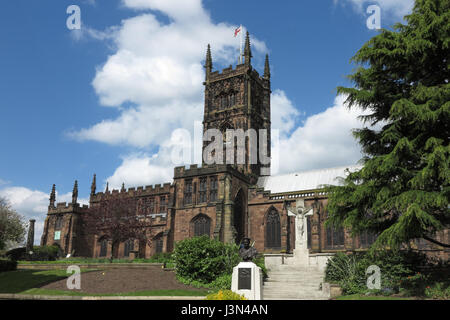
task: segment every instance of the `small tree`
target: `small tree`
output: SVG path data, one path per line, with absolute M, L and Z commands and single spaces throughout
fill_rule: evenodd
M 26 223 L 24 217 L 19 214 L 14 210 L 10 206 L 5 198 L 0 197 L 0 250 L 4 250 L 8 242 L 20 243 L 24 241 L 26 232 Z
M 88 234 L 96 235 L 103 237 L 111 242 L 111 260 L 117 256 L 117 250 L 120 243 L 132 239 L 139 240 L 140 243 L 144 242 L 150 244 L 152 241 L 151 220 L 147 214 L 138 214 L 136 199 L 121 195 L 114 197 L 109 197 L 100 202 L 99 206 L 93 207 L 91 212 L 85 216 L 83 224 L 84 228 Z
M 352 59 L 360 65 L 350 78 L 355 84 L 354 88 L 338 87 L 338 93 L 348 95 L 347 106 L 372 111 L 361 119 L 374 124 L 383 124 L 381 130 L 366 128 L 354 132 L 365 154 L 362 169 L 347 176 L 343 186 L 331 187 L 328 207 L 329 217 L 327 224 L 349 227 L 355 235 L 367 229 L 379 234 L 374 247 L 387 246 L 398 248 L 404 243 L 416 238 L 422 238 L 445 247 L 450 245 L 433 238 L 435 233 L 449 227 L 450 221 L 449 201 L 450 191 L 450 149 L 449 145 L 450 101 L 450 0 L 417 0 L 411 15 L 405 17 L 408 25 L 396 24 L 393 31 L 383 30 L 363 46 Z

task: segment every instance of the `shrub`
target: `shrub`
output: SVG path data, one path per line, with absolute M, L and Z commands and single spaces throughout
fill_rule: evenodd
M 329 260 L 327 264 L 325 280 L 331 282 L 339 284 L 342 289 L 344 294 L 351 294 L 368 292 L 366 270 L 371 265 L 375 265 L 379 267 L 381 271 L 381 289 L 379 292 L 384 294 L 397 293 L 402 290 L 410 295 L 420 295 L 424 290 L 427 277 L 419 272 L 419 269 L 427 264 L 426 256 L 417 252 L 405 251 L 379 250 L 381 251 L 347 255 L 343 253 L 338 253 Z
M 10 259 L 16 261 L 20 260 L 25 257 L 26 251 L 26 247 L 21 247 L 13 249 L 12 249 L 6 252 L 6 256 Z
M 228 290 L 231 288 L 232 280 L 232 274 L 223 274 L 217 278 L 208 285 L 208 287 L 213 288 L 219 290 Z
M 325 275 L 325 280 L 329 282 L 340 284 L 344 294 L 351 294 L 360 293 L 365 290 L 365 271 L 364 267 L 365 263 L 361 263 L 362 259 L 360 255 L 352 254 L 354 255 L 347 255 L 343 253 L 338 253 L 328 260 Z
M 428 298 L 435 299 L 443 299 L 447 300 L 450 299 L 450 286 L 448 282 L 446 283 L 442 282 L 438 282 L 431 286 L 427 286 L 425 289 L 425 294 Z
M 34 246 L 33 249 L 33 253 L 31 254 L 27 254 L 26 256 L 26 260 L 37 261 L 54 261 L 57 259 L 59 251 L 59 247 L 55 246 Z
M 260 257 L 254 260 L 254 263 L 259 267 L 260 267 L 263 274 L 263 279 L 266 279 L 268 277 L 267 268 L 265 266 L 265 261 L 263 256 Z
M 218 292 L 207 295 L 205 300 L 248 300 L 242 295 L 240 295 L 230 290 L 219 290 Z
M 239 263 L 240 259 L 238 252 L 238 247 L 234 244 L 225 244 L 219 241 L 210 239 L 207 235 L 200 237 L 196 237 L 180 241 L 176 245 L 174 253 L 174 260 L 177 266 L 176 271 L 178 277 L 190 281 L 199 281 L 203 283 L 210 283 L 219 277 L 224 274 L 231 274 L 233 267 Z
M 0 272 L 13 271 L 17 269 L 17 261 L 13 260 L 0 258 Z

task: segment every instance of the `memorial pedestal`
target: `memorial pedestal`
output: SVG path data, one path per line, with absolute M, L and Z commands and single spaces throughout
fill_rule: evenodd
M 232 285 L 231 289 L 232 291 L 245 296 L 249 300 L 262 300 L 262 295 L 263 275 L 261 269 L 252 262 L 240 262 L 237 266 L 233 268 L 232 281 Z

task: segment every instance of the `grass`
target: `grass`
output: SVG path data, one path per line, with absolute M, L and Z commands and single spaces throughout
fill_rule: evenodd
M 107 264 L 111 263 L 111 259 L 105 258 L 66 258 L 53 261 L 28 261 L 22 260 L 17 262 L 20 264 L 88 264 L 97 263 L 95 264 L 103 263 Z M 132 260 L 126 259 L 113 259 L 112 263 L 164 263 L 154 259 L 136 259 Z
M 208 291 L 201 291 L 179 290 L 149 290 L 132 292 L 118 293 L 111 294 L 109 293 L 95 294 L 89 293 L 85 293 L 74 291 L 54 290 L 35 288 L 24 291 L 20 294 L 45 295 L 50 295 L 73 296 L 206 296 L 208 293 Z
M 21 293 L 28 290 L 33 288 L 42 286 L 52 282 L 67 278 L 71 274 L 67 274 L 65 270 L 48 270 L 44 271 L 34 270 L 18 270 L 14 271 L 4 272 L 0 273 L 0 293 Z M 98 269 L 81 269 L 81 273 L 82 272 L 96 271 Z
M 108 294 L 93 294 L 74 291 L 55 290 L 45 289 L 41 289 L 42 286 L 52 282 L 67 278 L 71 274 L 67 274 L 65 270 L 48 270 L 44 271 L 34 270 L 17 270 L 15 271 L 4 272 L 0 273 L 0 293 L 20 294 L 41 295 L 53 295 L 76 296 L 204 296 L 208 294 L 208 291 L 176 290 L 152 290 L 120 293 Z M 98 269 L 81 269 L 81 272 L 98 271 Z
M 66 258 L 60 259 L 53 261 L 28 261 L 22 260 L 17 263 L 24 265 L 37 265 L 44 264 L 55 265 L 63 264 L 61 265 L 70 264 L 108 264 L 113 263 L 117 264 L 130 263 L 165 263 L 167 268 L 174 268 L 175 264 L 171 260 L 162 258 L 148 258 L 150 259 L 137 258 L 132 260 L 126 259 L 113 259 L 112 261 L 108 258 L 81 258 L 74 257 L 76 258 Z

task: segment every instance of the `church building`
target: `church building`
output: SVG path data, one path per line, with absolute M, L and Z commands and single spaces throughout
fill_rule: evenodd
M 296 199 L 304 199 L 305 206 L 313 209 L 313 214 L 307 218 L 307 240 L 310 253 L 314 254 L 364 250 L 375 240 L 375 236 L 367 233 L 353 238 L 346 229 L 325 228 L 327 195 L 322 189 L 321 185 L 336 184 L 338 177 L 345 177 L 347 169 L 351 171 L 359 168 L 353 166 L 315 170 L 274 176 L 270 176 L 270 162 L 259 160 L 255 163 L 249 161 L 253 147 L 246 141 L 244 149 L 245 163 L 216 163 L 174 168 L 173 181 L 168 183 L 117 190 L 108 189 L 98 193 L 95 174 L 92 182 L 89 205 L 81 205 L 77 202 L 78 186 L 75 182 L 72 203 L 57 203 L 55 186 L 53 186 L 40 245 L 58 245 L 63 255 L 94 257 L 133 257 L 148 258 L 157 253 L 173 251 L 176 241 L 203 235 L 228 243 L 240 243 L 244 237 L 249 237 L 258 252 L 276 254 L 292 252 L 295 246 L 295 232 L 294 217 L 288 215 L 287 207 L 295 207 Z M 258 142 L 257 150 L 263 149 L 270 158 L 271 102 L 271 79 L 269 61 L 267 55 L 262 76 L 251 65 L 252 54 L 249 36 L 247 32 L 242 62 L 236 66 L 213 72 L 213 62 L 209 45 L 207 51 L 205 65 L 203 130 L 216 129 L 224 134 L 231 129 L 246 132 L 251 129 L 268 132 L 266 145 Z M 131 235 L 114 246 L 107 232 L 108 222 L 101 215 L 103 208 L 119 201 L 130 204 L 131 214 L 146 220 L 147 240 Z M 103 222 L 106 227 L 89 228 L 89 224 Z M 427 245 L 428 250 L 438 251 L 443 249 Z M 443 237 L 449 238 L 447 229 Z M 203 149 L 209 147 L 204 142 Z

